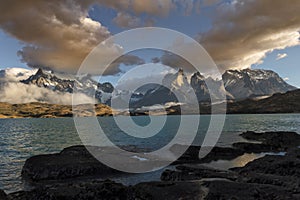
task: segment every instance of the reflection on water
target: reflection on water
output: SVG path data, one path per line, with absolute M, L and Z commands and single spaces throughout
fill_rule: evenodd
M 206 166 L 211 167 L 218 169 L 227 170 L 234 167 L 242 167 L 246 165 L 248 163 L 256 159 L 263 157 L 266 154 L 258 154 L 250 153 L 252 154 L 247 153 L 234 159 L 229 161 L 227 160 L 223 160 L 213 161 L 207 164 L 203 164 Z
M 25 160 L 31 156 L 41 154 L 59 152 L 64 148 L 69 146 L 81 144 L 72 118 L 63 118 L 59 119 L 0 119 L 0 188 L 8 192 L 12 192 L 23 188 L 20 176 L 21 170 Z M 246 141 L 239 136 L 240 132 L 249 131 L 295 131 L 300 133 L 300 115 L 294 114 L 285 114 L 281 115 L 227 115 L 224 129 L 222 135 L 217 144 L 219 146 L 230 146 L 232 143 Z M 176 130 L 179 116 L 170 116 L 170 125 L 156 137 L 151 138 L 151 141 L 147 140 L 137 140 L 120 133 L 120 130 L 115 126 L 111 117 L 106 117 L 99 119 L 101 126 L 105 127 L 109 138 L 117 145 L 135 145 L 144 148 L 158 148 L 166 144 L 170 139 Z M 200 145 L 210 120 L 210 116 L 205 115 L 200 118 L 201 125 L 199 128 L 197 138 L 193 144 Z M 234 162 L 241 165 L 253 159 L 257 158 L 257 155 L 245 155 L 241 158 L 237 158 Z M 137 121 L 149 120 L 149 118 L 141 116 Z M 186 134 L 192 131 L 187 130 Z M 226 165 L 225 162 L 220 165 Z M 88 130 L 90 127 L 86 127 Z
M 207 164 L 203 164 L 206 166 L 211 167 L 216 169 L 227 170 L 231 168 L 239 167 L 243 167 L 253 160 L 261 158 L 265 156 L 266 155 L 273 155 L 284 156 L 285 154 L 285 152 L 280 152 L 278 153 L 258 153 L 260 154 L 252 153 L 246 153 L 232 160 L 223 160 L 213 161 Z

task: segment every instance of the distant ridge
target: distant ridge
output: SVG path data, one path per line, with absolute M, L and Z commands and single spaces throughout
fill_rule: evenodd
M 249 99 L 237 102 L 229 103 L 228 104 L 228 113 L 235 114 L 254 114 L 281 113 L 300 113 L 300 89 L 298 89 L 293 91 L 289 91 L 285 93 L 277 93 L 268 98 L 257 100 Z

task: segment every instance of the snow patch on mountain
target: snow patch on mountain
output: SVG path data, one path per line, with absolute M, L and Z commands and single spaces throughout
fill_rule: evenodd
M 18 103 L 41 102 L 55 104 L 72 104 L 72 94 L 73 92 L 75 79 L 71 80 L 63 79 L 59 79 L 62 77 L 66 77 L 66 75 L 59 76 L 50 71 L 47 71 L 39 69 L 30 70 L 21 68 L 8 68 L 10 69 L 0 70 L 0 101 L 4 102 L 13 103 Z M 76 102 L 81 104 L 88 103 L 97 103 L 95 99 L 83 92 L 78 92 L 80 93 L 76 96 L 80 99 Z M 108 94 L 104 93 L 96 93 L 100 99 L 105 100 L 109 99 Z M 68 76 L 70 79 L 71 75 Z
M 284 93 L 288 91 L 295 90 L 296 88 L 286 83 L 278 74 L 273 71 L 269 70 L 265 70 L 255 69 L 256 70 L 248 69 L 242 70 L 229 70 L 224 73 L 222 77 L 226 91 L 230 93 L 235 99 L 243 99 L 255 97 L 260 96 L 267 96 L 271 95 L 275 93 Z

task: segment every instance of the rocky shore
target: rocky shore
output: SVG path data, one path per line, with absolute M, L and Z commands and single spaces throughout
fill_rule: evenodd
M 123 173 L 103 165 L 88 153 L 84 146 L 76 146 L 67 148 L 56 154 L 35 156 L 28 159 L 25 164 L 22 171 L 22 177 L 26 183 L 30 184 L 35 187 L 29 191 L 23 191 L 7 194 L 0 190 L 0 200 L 32 200 L 45 199 L 49 200 L 64 199 L 132 199 L 141 199 L 145 200 L 152 199 L 206 199 L 210 200 L 221 199 L 268 199 L 272 200 L 291 199 L 300 199 L 300 135 L 293 132 L 267 132 L 263 133 L 245 132 L 240 135 L 250 142 L 244 143 L 236 143 L 229 147 L 214 147 L 211 152 L 203 158 L 198 157 L 200 147 L 192 146 L 176 161 L 172 164 L 172 168 L 166 168 L 161 174 L 160 181 L 145 182 L 134 185 L 125 185 L 106 178 L 110 176 L 119 176 Z M 248 153 L 272 153 L 279 153 L 281 154 L 267 155 L 248 163 L 244 166 L 227 169 L 218 169 L 208 165 L 213 161 L 234 159 Z M 169 150 L 175 152 L 182 146 L 176 145 Z M 131 147 L 132 152 L 139 150 Z

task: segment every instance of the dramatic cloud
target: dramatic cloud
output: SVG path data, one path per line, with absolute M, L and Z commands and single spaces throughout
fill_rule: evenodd
M 1 1 L 0 6 L 0 27 L 8 33 L 27 44 L 19 53 L 23 61 L 27 63 L 30 67 L 39 67 L 50 68 L 59 71 L 75 72 L 88 53 L 100 42 L 107 38 L 111 33 L 99 23 L 87 17 L 88 5 L 82 1 L 80 5 L 77 1 L 64 0 L 60 1 L 55 0 L 51 1 L 40 0 L 20 1 L 13 0 L 8 2 Z
M 277 54 L 277 56 L 276 60 L 279 60 L 284 58 L 288 56 L 286 53 L 280 54 L 281 53 Z
M 297 45 L 299 45 L 300 17 L 299 13 L 300 7 L 300 1 L 296 0 L 277 1 L 271 0 L 241 0 L 239 1 L 233 1 L 230 3 L 225 3 L 220 6 L 212 27 L 208 32 L 201 34 L 198 39 L 201 44 L 205 47 L 218 65 L 223 70 L 230 68 L 248 68 L 255 64 L 259 64 L 263 62 L 263 58 L 270 52 L 277 49 L 283 49 Z
M 75 73 L 78 69 L 80 65 L 93 48 L 111 35 L 107 28 L 102 26 L 100 22 L 92 20 L 88 16 L 88 8 L 96 1 L 60 0 L 47 1 L 45 0 L 39 0 L 21 1 L 13 0 L 8 2 L 0 2 L 0 26 L 3 30 L 26 44 L 18 53 L 21 57 L 23 61 L 27 63 L 29 67 L 35 67 L 50 68 L 57 71 L 61 71 Z M 98 55 L 104 58 L 111 56 L 122 55 L 122 48 L 116 45 L 111 45 L 102 49 L 102 52 Z M 127 4 L 123 3 L 117 5 L 104 1 L 102 2 L 117 8 L 126 8 Z M 116 67 L 106 72 L 119 72 L 118 65 L 111 65 Z M 99 64 L 97 67 L 104 67 Z M 132 62 L 130 64 L 136 64 Z
M 88 12 L 91 6 L 98 4 L 117 10 L 119 14 L 114 20 L 116 24 L 122 27 L 136 27 L 141 25 L 141 21 L 138 17 L 127 14 L 130 13 L 137 15 L 145 13 L 148 15 L 163 16 L 167 16 L 171 10 L 177 8 L 181 0 L 120 0 L 53 0 L 49 1 L 45 0 L 29 0 L 25 1 L 13 0 L 0 2 L 0 28 L 10 35 L 23 42 L 26 45 L 18 53 L 24 62 L 25 62 L 31 67 L 35 67 L 50 68 L 57 71 L 71 72 L 72 73 L 76 72 L 83 60 L 94 47 L 111 35 L 110 31 L 99 22 L 92 19 L 88 16 Z M 102 49 L 102 55 L 104 59 L 108 56 L 122 55 L 122 48 L 112 44 L 112 46 Z M 149 17 L 142 23 L 146 26 L 153 26 L 154 20 Z M 119 72 L 118 65 L 112 65 L 116 68 L 107 71 L 107 73 L 112 72 Z M 193 0 L 187 0 L 187 2 L 193 2 Z
M 300 1 L 291 0 L 285 1 L 261 0 L 247 0 L 233 1 L 225 3 L 215 0 L 202 1 L 202 6 L 206 6 L 214 4 L 219 4 L 217 10 L 217 14 L 213 21 L 212 28 L 206 32 L 199 35 L 196 39 L 209 53 L 219 68 L 221 72 L 228 69 L 239 69 L 248 68 L 252 65 L 262 63 L 266 55 L 274 50 L 283 49 L 294 46 L 299 45 L 300 17 L 298 13 L 300 9 Z M 159 59 L 162 64 L 176 68 L 184 68 L 187 72 L 191 72 L 195 71 L 194 67 L 186 60 L 176 55 L 167 52 Z M 207 68 L 212 67 L 207 65 L 205 56 L 196 54 L 187 46 L 177 42 L 172 48 L 179 49 L 188 54 L 198 61 L 200 68 L 204 71 L 200 73 L 205 73 Z M 282 54 L 279 58 L 283 58 L 287 56 Z M 156 58 L 155 62 L 159 61 Z
M 118 26 L 125 27 L 154 26 L 154 16 L 166 17 L 173 11 L 177 9 L 187 15 L 194 11 L 199 11 L 200 6 L 219 5 L 211 30 L 199 35 L 197 39 L 208 51 L 221 69 L 236 68 L 247 68 L 254 64 L 262 63 L 264 57 L 270 52 L 277 49 L 283 49 L 299 44 L 300 18 L 299 12 L 300 8 L 300 1 L 296 0 L 277 1 L 271 0 L 233 0 L 222 3 L 218 0 L 126 0 L 119 1 L 115 0 L 29 0 L 25 1 L 12 0 L 8 1 L 0 1 L 0 28 L 10 35 L 24 43 L 24 47 L 19 52 L 20 57 L 31 67 L 37 67 L 50 68 L 54 70 L 74 73 L 91 50 L 102 41 L 111 36 L 110 31 L 99 22 L 90 18 L 88 12 L 91 6 L 98 4 L 114 9 L 119 13 L 113 20 Z M 102 48 L 98 58 L 108 59 L 106 58 L 122 55 L 122 47 L 113 44 Z M 120 72 L 119 66 L 123 59 L 126 65 L 133 65 L 142 63 L 141 59 L 131 57 L 122 59 L 111 65 L 111 69 L 105 71 L 105 75 L 110 75 Z M 166 56 L 161 59 L 163 63 L 170 65 L 176 64 L 178 67 L 188 65 L 184 60 Z M 105 66 L 100 63 L 96 66 L 101 69 Z M 143 19 L 139 17 L 143 15 Z

